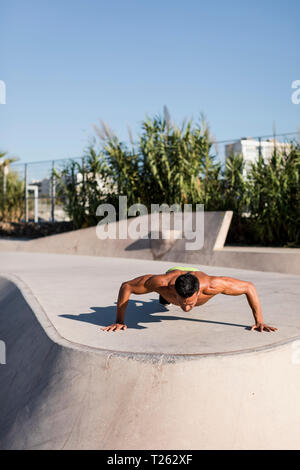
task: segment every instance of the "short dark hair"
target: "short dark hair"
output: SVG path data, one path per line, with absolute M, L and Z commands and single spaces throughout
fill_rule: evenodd
M 191 296 L 196 292 L 199 290 L 199 285 L 200 287 L 199 281 L 197 277 L 189 273 L 178 276 L 175 282 L 175 288 L 177 292 L 181 297 L 186 298 L 190 297 Z

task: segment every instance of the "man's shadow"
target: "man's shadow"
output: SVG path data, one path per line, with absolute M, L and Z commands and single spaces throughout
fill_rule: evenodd
M 161 315 L 163 314 L 157 315 L 157 313 L 161 313 L 168 312 L 168 309 L 163 305 L 159 303 L 157 299 L 151 299 L 150 301 L 136 300 L 132 299 L 128 301 L 128 305 L 126 311 L 126 319 L 125 321 L 128 328 L 143 329 L 148 328 L 139 324 L 161 322 L 164 320 L 183 320 L 204 323 L 216 324 L 240 327 L 248 329 L 250 328 L 245 325 L 237 324 L 191 318 L 187 316 Z M 95 325 L 104 327 L 115 323 L 116 319 L 116 305 L 110 305 L 112 306 L 100 307 L 90 307 L 93 311 L 89 313 L 82 313 L 78 315 L 64 314 L 59 316 L 61 317 L 83 322 L 86 322 Z

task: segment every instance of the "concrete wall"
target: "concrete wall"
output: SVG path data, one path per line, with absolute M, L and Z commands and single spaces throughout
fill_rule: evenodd
M 221 266 L 229 268 L 236 268 L 283 273 L 300 274 L 300 249 L 269 248 L 239 247 L 224 247 L 232 216 L 231 210 L 224 212 L 204 212 L 204 245 L 200 250 L 188 251 L 185 248 L 186 239 L 163 240 L 161 236 L 158 240 L 143 238 L 136 240 L 128 239 L 114 239 L 99 240 L 96 235 L 96 228 L 93 227 L 41 238 L 29 241 L 22 241 L 0 240 L 0 251 L 17 251 L 55 253 L 132 258 L 139 259 L 155 259 L 183 263 L 193 263 L 211 266 Z M 125 222 L 114 223 L 118 234 Z M 140 221 L 147 218 L 149 222 L 149 216 L 143 216 L 135 219 Z

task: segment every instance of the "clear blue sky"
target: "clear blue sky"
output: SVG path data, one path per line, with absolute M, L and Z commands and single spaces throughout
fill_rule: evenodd
M 115 130 L 122 140 L 128 140 L 126 122 L 130 123 L 135 133 L 146 114 L 152 115 L 162 111 L 164 104 L 168 106 L 171 115 L 178 123 L 186 116 L 196 118 L 201 112 L 205 113 L 213 133 L 218 140 L 271 133 L 274 120 L 278 132 L 295 131 L 300 125 L 300 106 L 291 103 L 291 82 L 300 78 L 300 0 L 203 1 L 199 0 L 109 0 L 2 0 L 0 4 L 0 79 L 7 83 L 7 105 L 0 105 L 0 150 L 5 150 L 25 161 L 80 156 L 93 133 L 92 125 L 102 118 Z

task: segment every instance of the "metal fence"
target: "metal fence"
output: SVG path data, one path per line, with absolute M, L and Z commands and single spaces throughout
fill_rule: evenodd
M 76 161 L 81 164 L 84 163 L 84 158 L 79 158 L 54 160 L 25 163 L 13 163 L 6 170 L 1 172 L 2 177 L 2 181 L 0 189 L 0 200 L 2 216 L 5 220 L 5 213 L 3 210 L 11 185 L 15 185 L 15 191 L 18 197 L 12 200 L 13 207 L 10 208 L 11 212 L 15 214 L 13 218 L 20 221 L 46 222 L 65 221 L 69 220 L 68 216 L 64 209 L 64 198 L 60 191 L 57 191 L 57 182 L 54 174 L 54 170 L 59 172 L 64 168 L 72 161 Z M 242 153 L 248 152 L 249 161 L 256 158 L 260 154 L 267 158 L 271 155 L 275 147 L 282 149 L 289 145 L 292 140 L 299 140 L 299 134 L 295 132 L 283 134 L 262 136 L 251 138 L 233 139 L 214 142 L 212 152 L 223 164 L 230 153 Z
M 24 163 L 14 163 L 9 166 L 9 171 L 2 172 L 2 183 L 0 191 L 1 208 L 1 212 L 4 212 L 4 220 L 6 215 L 4 210 L 6 200 L 11 199 L 14 206 L 9 208 L 10 214 L 13 214 L 13 219 L 25 222 L 31 221 L 36 222 L 48 222 L 67 221 L 70 219 L 64 209 L 64 199 L 62 194 L 58 194 L 57 187 L 57 182 L 53 172 L 60 172 L 71 161 L 78 161 L 78 163 L 82 163 L 83 158 L 75 158 L 73 159 L 65 159 Z M 15 192 L 15 197 L 11 198 L 9 194 L 10 190 Z

